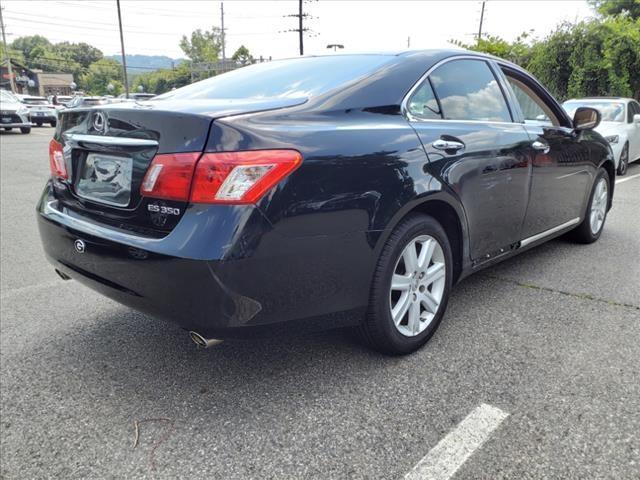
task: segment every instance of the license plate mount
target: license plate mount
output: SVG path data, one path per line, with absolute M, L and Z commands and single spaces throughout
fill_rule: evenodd
M 76 182 L 75 189 L 78 196 L 85 199 L 99 203 L 119 207 L 127 207 L 131 199 L 131 189 L 133 161 L 131 157 L 119 156 L 97 153 L 88 153 L 82 165 Z

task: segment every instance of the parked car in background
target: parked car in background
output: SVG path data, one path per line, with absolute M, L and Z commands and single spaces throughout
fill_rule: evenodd
M 12 93 L 5 90 L 0 90 L 0 128 L 2 128 L 6 131 L 10 131 L 14 128 L 19 128 L 23 134 L 28 134 L 31 130 L 31 123 L 29 119 L 29 112 L 27 107 L 14 95 Z
M 111 102 L 106 97 L 94 96 L 83 96 L 77 95 L 67 104 L 67 108 L 75 108 L 90 107 L 100 105 L 105 105 Z
M 155 94 L 147 93 L 143 93 L 137 92 L 139 93 L 130 93 L 128 99 L 131 100 L 140 101 L 149 100 L 157 96 Z M 125 94 L 122 94 L 118 96 L 119 99 L 126 100 L 127 98 Z
M 609 143 L 614 153 L 616 168 L 618 175 L 625 175 L 629 163 L 640 160 L 640 103 L 633 99 L 614 97 L 596 97 L 592 98 L 572 99 L 564 102 L 563 106 L 571 116 L 579 107 L 588 107 L 597 109 L 601 114 L 602 118 L 601 123 L 596 129 Z
M 518 66 L 490 56 L 457 50 L 431 50 L 396 54 L 336 55 L 298 58 L 251 65 L 166 93 L 142 105 L 126 102 L 78 110 L 64 110 L 49 150 L 51 174 L 38 206 L 38 224 L 45 253 L 63 279 L 73 278 L 122 303 L 180 324 L 197 344 L 207 347 L 222 338 L 309 328 L 356 327 L 371 346 L 386 353 L 405 354 L 417 349 L 431 337 L 443 317 L 453 285 L 466 276 L 565 233 L 585 244 L 599 239 L 613 198 L 615 170 L 610 147 L 596 131 L 600 116 L 594 108 L 577 108 L 573 120 L 542 85 Z M 545 127 L 526 122 L 523 110 L 549 118 Z
M 61 106 L 63 107 L 67 105 L 73 98 L 72 96 L 58 95 L 57 97 L 54 95 L 49 95 L 47 98 L 50 103 L 57 106 Z M 57 103 L 54 103 L 54 100 L 57 100 Z
M 48 122 L 52 127 L 55 127 L 57 122 L 57 108 L 44 97 L 22 95 L 19 100 L 28 107 L 29 113 L 29 119 L 31 123 L 35 124 L 39 127 Z

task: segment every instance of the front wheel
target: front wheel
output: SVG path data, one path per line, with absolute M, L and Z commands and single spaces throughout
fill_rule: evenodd
M 629 144 L 626 142 L 622 150 L 617 170 L 617 175 L 622 176 L 626 174 L 629 161 Z
M 21 127 L 20 130 L 22 134 L 29 134 L 31 131 L 31 127 Z
M 57 123 L 57 121 L 51 121 L 50 124 L 51 127 L 56 127 Z
M 12 131 L 12 127 L 5 127 L 4 130 L 7 131 Z
M 362 335 L 369 345 L 384 353 L 397 355 L 411 353 L 428 341 L 438 327 L 446 308 L 452 283 L 452 253 L 446 233 L 442 227 L 434 218 L 424 215 L 412 215 L 400 223 L 390 236 L 381 253 L 372 283 L 368 314 L 361 328 Z
M 584 219 L 572 233 L 573 239 L 580 243 L 592 243 L 598 240 L 604 227 L 609 203 L 609 192 L 610 188 L 609 177 L 605 170 L 602 167 L 598 172 L 595 179 L 590 196 Z
M 35 122 L 35 123 L 37 127 L 42 127 L 43 123 L 44 122 L 38 121 Z

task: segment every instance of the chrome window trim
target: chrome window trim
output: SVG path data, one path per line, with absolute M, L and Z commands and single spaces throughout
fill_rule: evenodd
M 66 139 L 79 143 L 82 142 L 91 143 L 106 146 L 142 147 L 158 147 L 158 141 L 150 139 L 142 139 L 127 137 L 100 136 L 96 135 L 76 134 L 69 134 L 65 133 L 64 135 Z
M 424 82 L 435 69 L 451 61 L 468 59 L 484 62 L 495 77 L 495 73 L 491 67 L 490 63 L 491 59 L 486 57 L 463 54 L 445 58 L 439 61 L 428 69 L 411 88 L 404 97 L 401 103 L 401 112 L 409 121 L 422 123 L 433 122 L 452 122 L 476 124 L 516 125 L 521 124 L 513 120 L 509 122 L 497 121 L 471 120 L 445 119 L 446 118 L 436 119 L 422 119 L 411 114 L 407 105 L 411 97 L 415 92 Z M 501 87 L 500 89 L 508 109 L 511 115 L 509 100 L 504 94 Z M 496 82 L 500 81 L 496 77 Z

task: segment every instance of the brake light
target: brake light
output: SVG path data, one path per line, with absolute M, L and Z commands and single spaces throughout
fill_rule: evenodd
M 68 179 L 68 175 L 64 158 L 63 149 L 62 145 L 54 139 L 51 139 L 49 146 L 49 152 L 50 168 L 52 176 L 63 179 Z
M 141 195 L 164 199 L 186 201 L 188 200 L 195 166 L 201 154 L 197 152 L 190 153 L 166 154 L 156 155 L 148 169 L 141 185 Z
M 211 153 L 202 155 L 198 153 L 164 154 L 156 156 L 149 167 L 141 185 L 141 195 L 150 197 L 199 203 L 247 204 L 256 202 L 269 190 L 299 166 L 302 161 L 301 154 L 294 150 L 262 150 L 254 151 Z
M 258 150 L 252 151 L 215 153 L 204 154 L 196 166 L 191 193 L 191 201 L 195 203 L 214 203 L 243 204 L 254 203 L 261 199 L 265 193 L 296 169 L 302 163 L 302 157 L 300 153 L 294 150 Z

